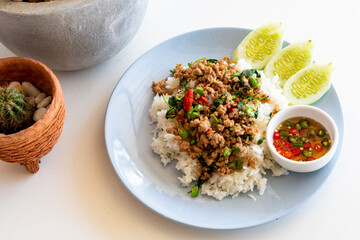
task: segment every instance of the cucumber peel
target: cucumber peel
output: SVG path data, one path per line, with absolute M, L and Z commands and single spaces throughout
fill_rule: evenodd
M 308 41 L 298 42 L 292 44 L 288 46 L 283 49 L 278 53 L 269 61 L 264 70 L 264 74 L 268 77 L 271 78 L 278 74 L 279 80 L 279 85 L 282 87 L 288 79 L 300 70 L 312 63 L 312 56 L 314 45 L 309 39 Z
M 311 104 L 320 99 L 329 89 L 331 85 L 331 78 L 334 68 L 331 63 L 323 64 L 316 63 L 307 66 L 299 71 L 287 80 L 287 81 L 283 87 L 283 92 L 285 96 L 288 100 L 291 105 L 304 105 Z
M 244 39 L 238 46 L 234 52 L 232 56 L 232 61 L 236 63 L 241 59 L 245 59 L 246 62 L 250 63 L 253 68 L 259 69 L 263 69 L 273 56 L 281 50 L 283 40 L 283 36 L 284 30 L 281 23 L 269 23 L 258 28 L 249 33 Z

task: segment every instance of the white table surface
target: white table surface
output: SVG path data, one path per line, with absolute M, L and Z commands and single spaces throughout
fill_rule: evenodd
M 55 72 L 62 86 L 66 104 L 66 118 L 62 135 L 52 151 L 42 159 L 39 173 L 29 175 L 21 165 L 0 162 L 0 239 L 250 239 L 360 239 L 360 230 L 358 217 L 360 213 L 360 182 L 357 177 L 360 167 L 359 146 L 359 108 L 355 104 L 359 96 L 360 80 L 356 73 L 359 65 L 360 49 L 360 17 L 356 1 L 301 1 L 205 1 L 180 1 L 150 0 L 142 26 L 134 39 L 118 54 L 106 62 L 86 70 L 71 72 Z M 320 62 L 332 61 L 336 69 L 332 80 L 342 104 L 345 122 L 345 135 L 341 155 L 334 170 L 324 185 L 298 210 L 276 221 L 248 229 L 224 231 L 207 230 L 187 226 L 168 220 L 149 209 L 137 200 L 128 192 L 115 173 L 109 160 L 105 146 L 104 135 L 104 120 L 107 104 L 115 85 L 126 70 L 139 56 L 159 43 L 179 34 L 198 29 L 214 27 L 232 27 L 255 28 L 270 21 L 280 21 L 284 24 L 286 40 L 291 42 L 312 39 L 315 45 L 315 61 Z M 15 56 L 0 44 L 0 57 Z

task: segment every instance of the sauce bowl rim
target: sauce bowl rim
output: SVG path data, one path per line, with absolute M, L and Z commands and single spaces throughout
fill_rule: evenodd
M 270 153 L 275 160 L 277 162 L 282 166 L 287 169 L 291 171 L 300 172 L 309 172 L 317 170 L 325 166 L 332 158 L 336 151 L 339 136 L 338 129 L 335 122 L 330 115 L 321 109 L 313 106 L 307 105 L 297 105 L 293 106 L 290 106 L 280 111 L 271 118 L 268 124 L 266 134 L 266 138 Z M 330 135 L 331 145 L 329 151 L 323 156 L 317 159 L 310 161 L 301 162 L 288 159 L 279 154 L 276 150 L 273 144 L 273 134 L 277 126 L 282 122 L 290 118 L 294 118 L 297 117 L 305 117 L 316 121 L 323 125 L 326 130 Z M 307 169 L 298 170 L 297 167 L 311 166 L 313 165 L 317 165 L 321 166 L 313 169 L 305 170 Z M 322 123 L 325 118 L 326 123 Z M 317 114 L 310 115 L 310 113 L 315 113 Z M 319 120 L 319 116 L 323 119 Z M 287 167 L 283 166 L 287 164 Z M 289 164 L 291 166 L 289 169 Z

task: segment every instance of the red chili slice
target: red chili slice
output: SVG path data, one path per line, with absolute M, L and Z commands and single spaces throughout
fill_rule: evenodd
M 318 152 L 322 151 L 323 150 L 323 146 L 320 144 L 318 143 L 314 145 L 314 150 Z
M 294 136 L 298 133 L 298 130 L 294 127 L 292 127 L 289 131 L 290 134 Z
M 299 133 L 302 137 L 302 135 L 306 135 L 306 131 L 308 130 L 304 129 L 301 129 L 300 131 L 299 129 Z
M 291 159 L 293 155 L 292 152 L 293 151 L 286 150 L 283 155 L 285 158 Z
M 310 157 L 306 159 L 308 160 L 306 161 L 312 161 L 316 159 L 317 158 L 311 157 Z
M 273 143 L 275 147 L 279 147 L 283 146 L 283 141 L 280 139 L 275 139 L 274 138 Z
M 228 108 L 227 111 L 228 113 L 232 113 L 234 108 Z
M 279 132 L 274 132 L 273 137 L 273 139 L 279 139 L 281 135 Z
M 300 155 L 301 151 L 299 148 L 293 148 L 295 149 L 291 149 L 291 150 L 293 156 L 297 156 Z
M 194 99 L 194 94 L 193 89 L 189 89 L 185 94 L 185 96 L 183 100 L 183 107 L 185 111 L 190 111 L 191 109 L 192 104 Z
M 180 116 L 182 117 L 178 117 L 176 120 L 179 122 L 184 123 L 185 119 L 184 116 Z
M 207 103 L 209 103 L 209 101 L 206 97 L 202 96 L 195 101 L 197 102 L 202 102 L 200 101 Z
M 277 150 L 276 151 L 281 155 L 283 155 L 284 151 L 284 149 L 280 147 L 275 149 Z
M 311 148 L 311 146 L 312 146 L 310 142 L 305 142 L 303 145 L 304 148 L 307 149 Z
M 292 146 L 292 144 L 291 143 L 287 141 L 284 145 L 285 150 L 286 149 L 290 149 Z
M 205 103 L 209 103 L 209 101 L 206 97 L 202 96 L 201 98 Z

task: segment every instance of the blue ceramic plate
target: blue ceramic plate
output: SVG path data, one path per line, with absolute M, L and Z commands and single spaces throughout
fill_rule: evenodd
M 173 38 L 164 42 L 153 48 L 140 57 L 124 74 L 115 88 L 108 105 L 105 122 L 105 136 L 108 154 L 115 171 L 123 183 L 134 196 L 154 211 L 170 219 L 186 224 L 203 228 L 220 229 L 238 229 L 254 226 L 278 219 L 296 209 L 313 195 L 330 175 L 338 159 L 343 139 L 343 130 L 344 126 L 341 106 L 336 92 L 333 87 L 314 105 L 324 110 L 332 116 L 338 126 L 340 134 L 340 139 L 337 151 L 333 159 L 327 166 L 316 172 L 303 174 L 291 173 L 287 176 L 272 178 L 269 173 L 267 189 L 261 197 L 255 192 L 256 201 L 244 194 L 236 198 L 225 198 L 221 202 L 205 196 L 191 198 L 188 193 L 189 189 L 181 187 L 177 178 L 181 173 L 175 169 L 175 162 L 165 167 L 161 164 L 159 156 L 153 152 L 150 145 L 152 141 L 152 131 L 155 126 L 151 124 L 149 112 L 153 96 L 151 85 L 152 81 L 158 81 L 168 76 L 170 70 L 178 63 L 185 65 L 190 62 L 203 57 L 219 59 L 225 56 L 230 57 L 240 41 L 248 34 L 251 30 L 238 28 L 214 28 L 191 32 Z

